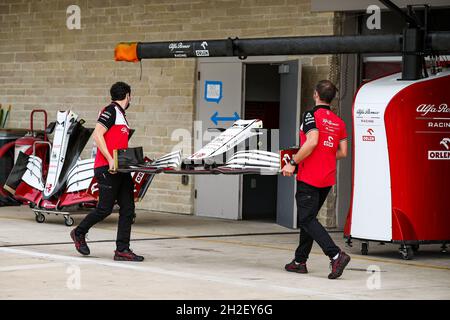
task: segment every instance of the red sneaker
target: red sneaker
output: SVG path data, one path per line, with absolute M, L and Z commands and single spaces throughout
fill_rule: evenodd
M 294 272 L 304 274 L 308 273 L 307 266 L 306 268 L 306 263 L 299 263 L 297 264 L 294 259 L 293 261 L 288 264 L 285 265 L 285 270 L 290 272 Z
M 140 262 L 144 261 L 144 258 L 145 257 L 134 254 L 132 250 L 128 249 L 129 250 L 119 251 L 115 250 L 114 260 L 117 261 L 129 261 Z
M 341 276 L 345 268 L 350 261 L 351 260 L 350 256 L 345 253 L 345 252 L 341 251 L 339 254 L 338 258 L 334 260 L 331 260 L 330 265 L 331 269 L 331 273 L 328 275 L 328 279 L 335 279 Z
M 73 229 L 70 234 L 70 235 L 72 239 L 75 244 L 76 249 L 80 254 L 84 255 L 88 255 L 90 254 L 90 250 L 88 246 L 87 245 L 85 238 L 85 235 L 77 235 L 75 231 L 75 229 Z

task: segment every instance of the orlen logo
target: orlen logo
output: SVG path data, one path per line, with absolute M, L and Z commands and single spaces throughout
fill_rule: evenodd
M 323 144 L 324 144 L 324 146 L 332 148 L 334 145 L 333 140 L 334 142 L 334 138 L 332 136 L 328 136 L 328 140 L 325 140 Z
M 428 160 L 450 160 L 450 138 L 444 138 L 440 141 L 440 145 L 441 145 L 447 150 L 429 150 L 428 153 Z
M 376 139 L 374 135 L 374 130 L 370 128 L 367 131 L 368 135 L 363 135 L 362 138 L 363 141 L 375 141 Z
M 121 130 L 122 133 L 128 134 L 128 129 L 125 127 L 124 126 Z

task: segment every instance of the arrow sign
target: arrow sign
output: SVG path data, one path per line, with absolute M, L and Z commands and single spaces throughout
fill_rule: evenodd
M 216 111 L 212 116 L 211 118 L 210 118 L 215 125 L 218 125 L 219 120 L 220 121 L 224 122 L 231 121 L 236 121 L 240 119 L 240 117 L 237 112 L 234 112 L 233 116 L 231 117 L 218 117 L 219 113 Z

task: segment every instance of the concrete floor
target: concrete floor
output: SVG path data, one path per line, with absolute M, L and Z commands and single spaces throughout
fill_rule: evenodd
M 319 247 L 314 247 L 308 265 L 309 275 L 301 275 L 284 271 L 284 264 L 292 259 L 298 237 L 296 232 L 269 222 L 230 221 L 178 215 L 139 211 L 137 221 L 133 228 L 132 250 L 147 257 L 144 263 L 113 262 L 112 258 L 116 231 L 117 215 L 113 215 L 90 231 L 89 236 L 91 257 L 81 257 L 75 250 L 69 236 L 70 228 L 64 226 L 62 217 L 48 216 L 45 223 L 37 225 L 30 208 L 6 207 L 0 209 L 0 299 L 208 299 L 450 299 L 450 253 L 439 253 L 439 245 L 422 246 L 414 260 L 406 261 L 399 257 L 397 245 L 371 245 L 369 257 L 359 254 L 359 243 L 355 242 L 353 248 L 344 248 L 352 256 L 352 260 L 341 278 L 337 280 L 328 280 L 328 258 L 322 254 Z M 343 249 L 344 245 L 341 233 L 332 233 L 333 237 Z M 82 216 L 74 216 L 78 223 Z

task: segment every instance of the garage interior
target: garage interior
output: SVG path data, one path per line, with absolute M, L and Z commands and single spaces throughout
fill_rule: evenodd
M 280 77 L 278 71 L 278 65 L 274 64 L 245 64 L 245 119 L 262 119 L 265 129 L 279 129 L 280 95 Z M 277 198 L 277 178 L 272 176 L 250 175 L 243 176 L 243 212 L 242 216 L 243 220 L 265 220 L 275 222 L 276 218 Z

